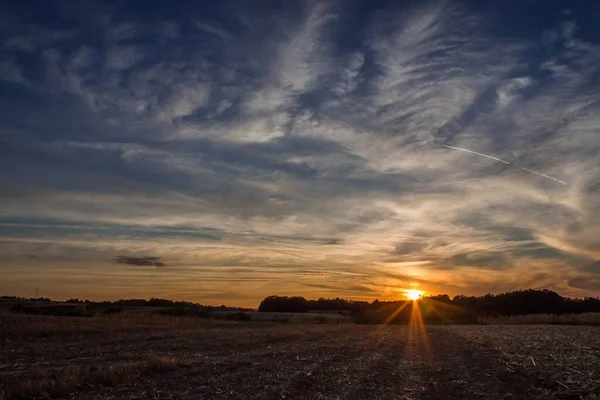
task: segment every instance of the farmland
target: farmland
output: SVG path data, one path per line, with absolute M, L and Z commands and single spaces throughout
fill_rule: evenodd
M 280 398 L 329 399 L 372 398 L 376 399 L 493 398 L 597 398 L 600 394 L 600 329 L 596 327 L 572 326 L 360 326 L 349 324 L 281 324 L 217 321 L 165 316 L 77 318 L 0 314 L 0 398 L 47 398 L 109 399 L 126 398 L 153 399 L 272 399 Z

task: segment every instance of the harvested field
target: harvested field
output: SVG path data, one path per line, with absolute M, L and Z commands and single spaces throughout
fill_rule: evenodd
M 527 325 L 544 324 L 567 325 L 577 325 L 600 326 L 600 313 L 583 313 L 579 314 L 564 314 L 560 315 L 544 314 L 534 314 L 505 317 L 489 317 L 482 319 L 486 324 L 501 325 Z
M 156 399 L 472 399 L 532 398 L 591 399 L 600 397 L 600 327 L 573 326 L 433 326 L 424 328 L 403 326 L 360 326 L 349 324 L 317 325 L 217 322 L 186 318 L 150 317 L 136 319 L 129 317 L 77 318 L 14 315 L 1 315 L 0 320 L 0 398 Z

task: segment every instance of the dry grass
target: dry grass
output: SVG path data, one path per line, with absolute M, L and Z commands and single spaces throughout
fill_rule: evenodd
M 488 317 L 483 320 L 486 324 L 495 325 L 538 325 L 542 324 L 569 325 L 600 325 L 600 313 L 584 313 L 580 314 L 565 314 L 561 315 L 543 314 L 533 314 L 520 316 L 502 317 Z
M 39 369 L 25 374 L 5 377 L 4 382 L 0 382 L 0 399 L 21 399 L 59 397 L 65 397 L 84 387 L 97 384 L 107 386 L 113 386 L 138 379 L 143 375 L 173 371 L 178 369 L 182 364 L 180 360 L 170 357 L 155 355 L 149 355 L 145 360 L 134 362 L 108 363 L 99 365 L 76 365 L 55 369 L 43 370 Z

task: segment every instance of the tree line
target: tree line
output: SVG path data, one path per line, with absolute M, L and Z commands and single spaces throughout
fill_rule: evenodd
M 70 316 L 82 316 L 89 317 L 99 314 L 117 314 L 129 310 L 142 310 L 147 309 L 149 313 L 154 313 L 175 316 L 194 316 L 206 318 L 212 318 L 217 312 L 237 312 L 233 316 L 243 320 L 242 314 L 246 311 L 254 311 L 248 308 L 222 306 L 211 306 L 185 301 L 175 301 L 157 298 L 143 299 L 125 299 L 114 301 L 94 301 L 72 298 L 65 301 L 53 301 L 48 298 L 29 298 L 13 296 L 0 296 L 0 310 L 5 309 L 12 312 L 39 315 Z
M 418 317 L 429 323 L 476 323 L 483 317 L 514 316 L 533 314 L 575 314 L 591 312 L 600 312 L 600 299 L 592 297 L 580 298 L 572 298 L 564 297 L 553 291 L 528 289 L 497 294 L 488 294 L 481 296 L 471 296 L 459 295 L 452 298 L 445 294 L 424 297 L 415 302 L 409 301 L 356 301 L 339 298 L 310 300 L 300 296 L 268 296 L 260 304 L 258 311 L 263 312 L 294 312 L 299 313 L 328 310 L 346 311 L 353 315 L 356 323 L 406 323 L 415 318 L 414 307 L 418 307 Z

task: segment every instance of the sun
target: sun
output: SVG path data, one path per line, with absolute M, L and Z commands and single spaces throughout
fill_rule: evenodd
M 422 297 L 423 293 L 421 290 L 407 290 L 406 293 L 406 295 L 410 300 L 415 301 Z

